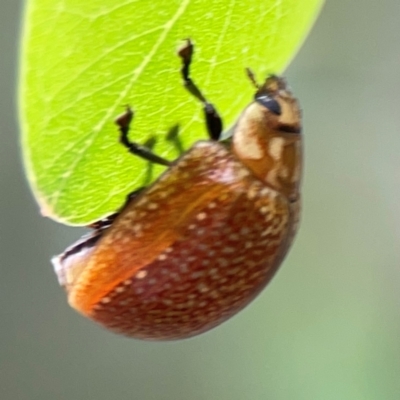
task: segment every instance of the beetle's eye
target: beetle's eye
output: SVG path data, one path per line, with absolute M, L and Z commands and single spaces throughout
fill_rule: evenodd
M 268 110 L 277 115 L 281 115 L 281 109 L 280 105 L 277 101 L 270 97 L 266 95 L 263 95 L 256 98 L 256 101 L 260 104 L 267 108 Z

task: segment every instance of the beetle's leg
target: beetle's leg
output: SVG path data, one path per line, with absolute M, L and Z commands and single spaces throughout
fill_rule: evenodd
M 115 212 L 102 219 L 95 222 L 87 226 L 89 228 L 93 229 L 97 231 L 102 231 L 111 226 L 111 225 L 115 219 L 119 214 L 119 212 Z
M 120 135 L 119 139 L 121 144 L 127 148 L 131 153 L 151 162 L 159 164 L 166 166 L 169 166 L 173 163 L 159 156 L 154 153 L 148 148 L 137 143 L 129 140 L 128 135 L 130 129 L 130 125 L 134 115 L 133 110 L 127 105 L 126 110 L 123 114 L 116 118 L 115 123 L 119 127 Z
M 109 228 L 116 218 L 130 202 L 136 198 L 146 187 L 142 187 L 140 188 L 135 190 L 127 195 L 126 199 L 122 207 L 116 212 L 109 215 L 104 218 L 93 223 L 86 227 L 91 228 L 97 231 L 103 231 L 108 228 Z
M 212 140 L 219 140 L 222 132 L 223 127 L 222 120 L 214 106 L 208 102 L 200 90 L 190 77 L 190 67 L 194 50 L 194 46 L 190 39 L 186 39 L 185 43 L 178 51 L 178 56 L 181 58 L 182 62 L 181 74 L 183 78 L 185 86 L 190 93 L 200 101 L 202 102 L 206 125 L 209 136 Z

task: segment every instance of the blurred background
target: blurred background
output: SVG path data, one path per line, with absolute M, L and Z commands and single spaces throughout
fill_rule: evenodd
M 268 288 L 251 306 L 217 329 L 191 340 L 169 343 L 148 343 L 120 337 L 103 330 L 70 309 L 53 273 L 49 259 L 79 237 L 81 231 L 60 225 L 41 217 L 23 175 L 18 138 L 16 94 L 19 30 L 21 22 L 22 1 L 0 0 L 0 186 L 0 399 L 5 400 L 104 400 L 108 399 L 177 400 L 400 400 L 400 101 L 400 2 L 396 0 L 342 0 L 328 1 L 310 36 L 287 72 L 287 76 L 304 109 L 306 148 L 303 219 L 300 233 L 281 270 Z

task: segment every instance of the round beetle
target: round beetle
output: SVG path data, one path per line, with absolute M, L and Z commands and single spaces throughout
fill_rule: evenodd
M 262 85 L 258 85 L 250 70 L 248 74 L 256 89 L 254 100 L 245 108 L 227 138 L 221 139 L 222 121 L 213 105 L 208 102 L 191 78 L 189 71 L 193 53 L 193 44 L 188 40 L 178 53 L 182 60 L 182 74 L 187 90 L 202 102 L 210 140 L 198 142 L 173 163 L 156 155 L 149 149 L 129 140 L 128 133 L 134 112 L 129 108 L 116 121 L 120 131 L 120 142 L 132 153 L 153 162 L 168 166 L 167 170 L 151 185 L 132 194 L 120 211 L 92 225 L 93 232 L 52 260 L 61 285 L 65 287 L 70 305 L 80 312 L 113 331 L 136 338 L 151 340 L 172 340 L 190 337 L 211 329 L 235 314 L 255 298 L 271 279 L 288 251 L 297 229 L 300 210 L 300 186 L 302 162 L 301 116 L 299 105 L 281 77 L 269 76 Z

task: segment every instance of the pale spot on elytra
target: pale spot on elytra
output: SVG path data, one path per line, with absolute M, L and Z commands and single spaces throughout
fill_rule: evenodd
M 152 203 L 152 202 L 148 204 L 147 207 L 149 210 L 156 210 L 158 208 L 158 204 L 154 203 Z
M 197 219 L 200 221 L 205 219 L 207 216 L 207 214 L 203 212 L 202 212 L 197 215 Z
M 264 206 L 260 208 L 260 212 L 263 214 L 266 214 L 268 211 L 268 207 L 266 206 Z

